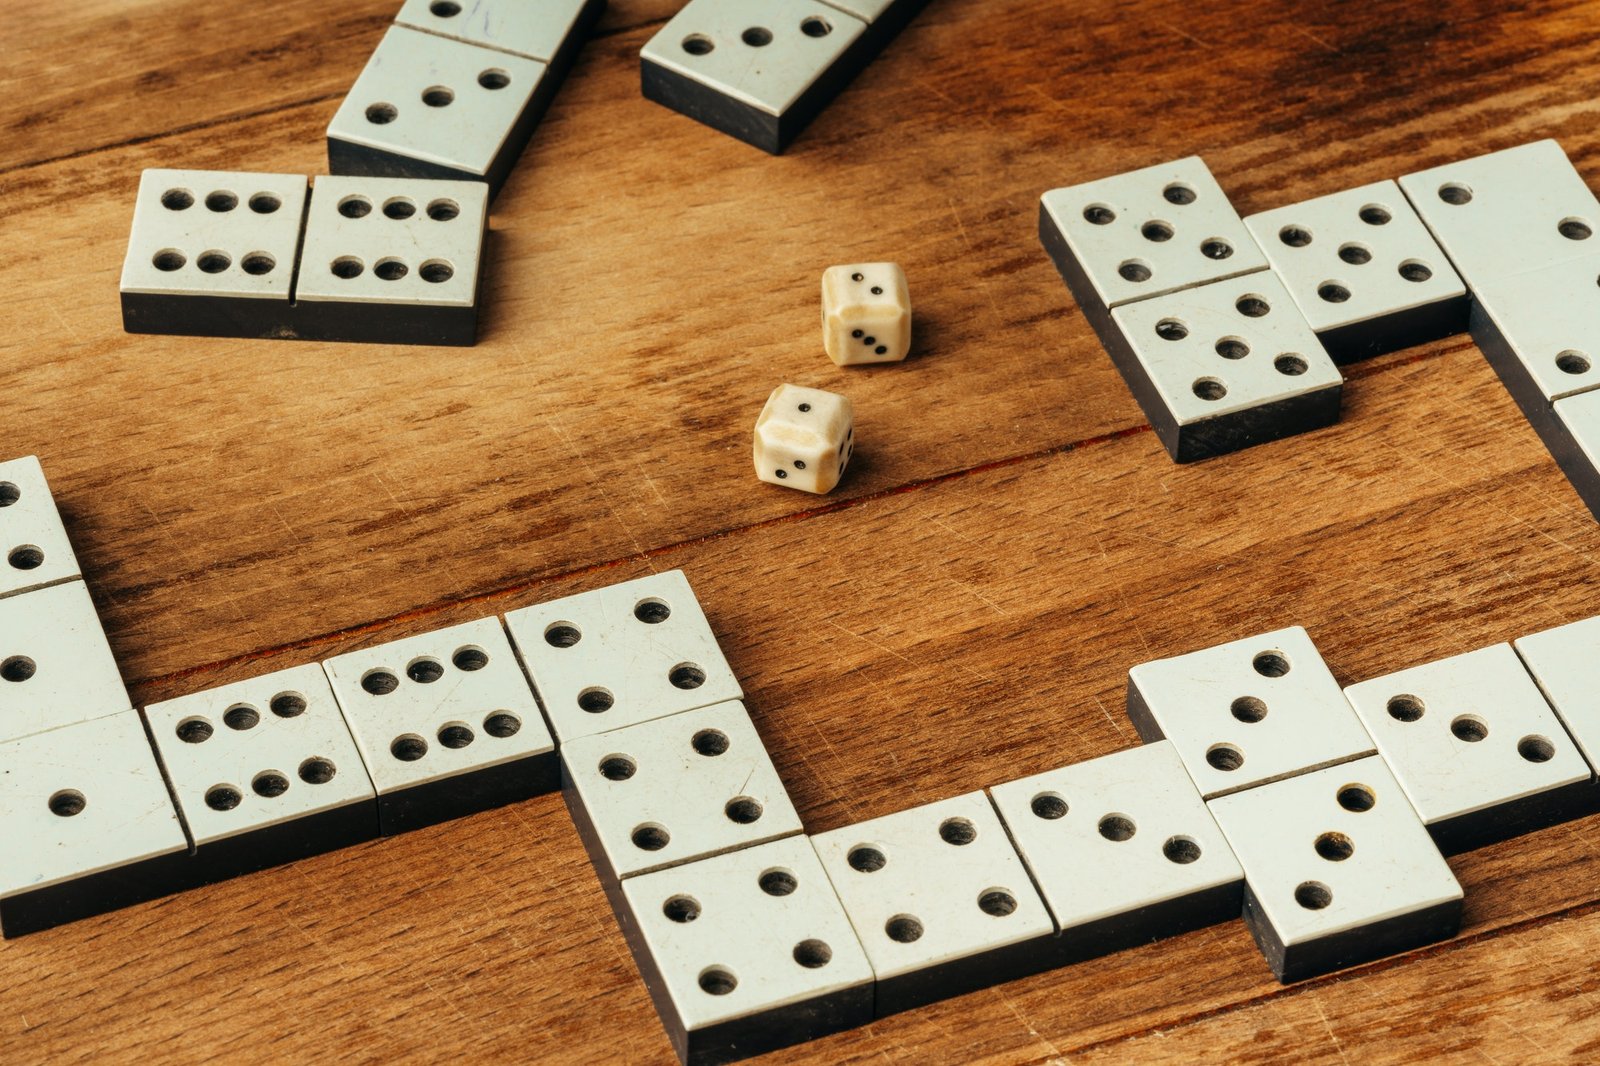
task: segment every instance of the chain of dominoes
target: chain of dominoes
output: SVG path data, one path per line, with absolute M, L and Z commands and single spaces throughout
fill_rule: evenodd
M 141 179 L 120 287 L 124 326 L 127 332 L 382 343 L 472 346 L 477 336 L 488 211 L 606 5 L 604 0 L 407 0 L 327 127 L 327 176 L 151 169 Z
M 406 0 L 327 127 L 328 176 L 152 169 L 142 175 L 120 286 L 124 327 L 127 332 L 380 343 L 471 346 L 477 335 L 488 211 L 606 6 L 606 0 Z M 642 49 L 641 82 L 644 95 L 776 154 L 911 20 L 926 0 L 692 0 Z
M 679 1058 L 688 1064 L 731 1061 L 999 982 L 1242 917 L 1279 980 L 1296 981 L 1455 935 L 1464 895 L 1444 856 L 1597 810 L 1600 796 L 1592 766 L 1600 748 L 1600 617 L 1341 688 L 1303 628 L 1284 629 L 1132 668 L 1127 709 L 1143 745 L 820 834 L 808 836 L 743 702 L 743 693 L 684 574 L 671 571 L 302 665 L 137 709 L 130 702 L 38 461 L 0 463 L 0 919 L 7 938 L 328 850 L 510 803 L 559 787 Z
M 1593 347 L 1600 252 L 1590 241 L 1600 221 L 1600 203 L 1557 143 L 1545 140 L 1240 218 L 1203 162 L 1196 157 L 1044 193 L 1039 220 L 1040 239 L 1174 461 L 1188 462 L 1325 426 L 1339 418 L 1342 378 L 1336 365 L 1468 330 L 1589 508 L 1600 516 L 1600 358 Z

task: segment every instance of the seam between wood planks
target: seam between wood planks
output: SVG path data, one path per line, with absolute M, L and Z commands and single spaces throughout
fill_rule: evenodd
M 267 108 L 246 112 L 236 113 L 114 141 L 106 142 L 46 157 L 14 163 L 0 168 L 0 176 L 33 169 L 57 163 L 73 161 L 104 152 L 137 146 L 162 139 L 253 120 L 279 113 L 341 99 L 348 93 L 348 89 L 342 92 L 321 94 L 317 96 L 279 103 Z M 586 40 L 586 44 L 648 27 L 665 24 L 666 19 L 653 19 L 638 23 L 616 27 L 593 33 Z
M 379 632 L 398 623 L 425 618 L 455 606 L 501 600 L 552 583 L 598 573 L 636 562 L 645 561 L 701 544 L 853 509 L 884 499 L 1055 456 L 1109 444 L 1152 431 L 1147 421 L 1101 434 L 902 483 L 782 515 L 699 534 L 634 553 L 538 576 L 487 591 L 440 601 L 340 629 L 187 668 L 133 680 L 132 686 L 160 685 L 247 663 L 270 661 L 288 653 L 322 647 L 360 634 Z M 1343 368 L 1347 380 L 1365 378 L 1475 348 L 1469 336 L 1462 334 L 1461 343 L 1373 365 Z

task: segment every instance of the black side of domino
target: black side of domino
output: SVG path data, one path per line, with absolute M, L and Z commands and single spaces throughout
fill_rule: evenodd
M 1470 299 L 1465 295 L 1430 305 L 1398 322 L 1379 320 L 1356 323 L 1321 332 L 1317 335 L 1331 357 L 1339 364 L 1351 363 L 1458 335 L 1464 332 L 1470 306 Z
M 451 308 L 324 303 L 316 304 L 300 303 L 277 307 L 257 306 L 264 301 L 248 301 L 208 295 L 166 295 L 123 292 L 121 297 L 124 331 L 131 333 L 219 337 L 249 339 L 285 339 L 358 343 L 471 347 L 477 342 L 479 307 Z M 479 283 L 481 287 L 483 266 L 479 264 Z
M 1463 908 L 1463 900 L 1440 903 L 1421 911 L 1406 913 L 1314 940 L 1291 949 L 1283 942 L 1248 882 L 1244 892 L 1243 920 L 1277 980 L 1286 985 L 1450 939 L 1459 932 Z

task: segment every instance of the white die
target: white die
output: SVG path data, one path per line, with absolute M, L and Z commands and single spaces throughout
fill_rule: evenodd
M 754 437 L 754 463 L 760 480 L 817 494 L 826 494 L 837 485 L 853 453 L 853 410 L 849 398 L 826 391 L 783 384 L 770 395 L 756 423 Z
M 905 359 L 910 350 L 912 317 L 908 287 L 904 271 L 895 263 L 864 263 L 829 267 L 823 274 L 822 291 L 824 345 L 829 358 L 839 366 L 900 361 Z

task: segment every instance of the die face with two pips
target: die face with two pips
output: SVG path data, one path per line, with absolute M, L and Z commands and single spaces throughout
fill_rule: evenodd
M 754 437 L 754 460 L 757 474 L 762 481 L 817 494 L 827 493 L 837 485 L 853 453 L 853 410 L 849 398 L 825 391 L 785 384 L 773 391 L 757 420 Z
M 903 361 L 911 347 L 911 307 L 906 277 L 901 267 L 893 263 L 864 263 L 834 266 L 825 271 L 822 281 L 823 326 L 825 350 L 832 361 L 839 366 Z

